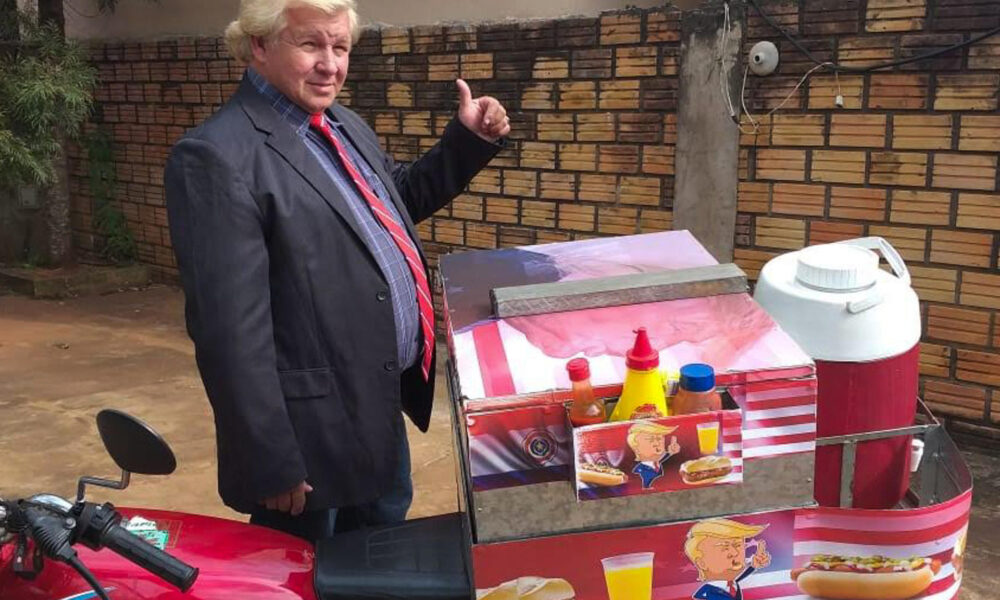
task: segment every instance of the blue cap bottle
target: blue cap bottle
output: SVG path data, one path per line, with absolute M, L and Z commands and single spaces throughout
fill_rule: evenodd
M 691 392 L 704 392 L 714 390 L 715 386 L 715 377 L 714 370 L 710 365 L 699 363 L 691 363 L 681 367 L 680 372 L 680 387 Z

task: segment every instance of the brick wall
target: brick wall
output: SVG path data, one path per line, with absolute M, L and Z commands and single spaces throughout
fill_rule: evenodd
M 352 52 L 350 76 L 338 100 L 359 112 L 369 122 L 396 160 L 410 161 L 434 144 L 458 105 L 454 78 L 464 77 L 476 93 L 497 96 L 507 108 L 513 127 L 510 144 L 452 205 L 419 226 L 432 265 L 440 254 L 466 248 L 491 248 L 670 229 L 679 31 L 679 12 L 613 12 L 599 17 L 474 26 L 439 26 L 368 30 Z M 140 256 L 161 279 L 176 280 L 163 199 L 162 166 L 171 144 L 187 129 L 210 115 L 233 90 L 242 72 L 218 39 L 188 39 L 157 42 L 95 45 L 91 57 L 100 70 L 99 109 L 93 125 L 110 129 L 118 148 L 119 201 L 138 240 Z M 90 229 L 91 210 L 85 160 L 77 149 L 73 182 L 76 243 L 86 253 L 101 242 Z
M 345 101 L 369 121 L 397 159 L 411 160 L 435 142 L 457 106 L 454 78 L 465 77 L 476 95 L 489 94 L 501 99 L 513 123 L 510 144 L 470 185 L 468 192 L 419 227 L 431 258 L 461 248 L 491 248 L 670 229 L 679 35 L 679 12 L 610 13 L 601 17 L 495 25 L 393 29 L 368 32 L 354 51 Z
M 890 71 L 838 77 L 821 73 L 809 79 L 758 133 L 741 135 L 736 261 L 754 277 L 767 258 L 804 245 L 866 235 L 883 235 L 900 250 L 910 266 L 923 310 L 922 393 L 939 413 L 1000 438 L 1000 271 L 998 265 L 1000 214 L 997 155 L 1000 145 L 1000 37 L 985 43 Z M 510 145 L 453 204 L 419 227 L 432 262 L 441 254 L 464 248 L 489 248 L 671 229 L 679 46 L 679 12 L 668 10 L 612 12 L 595 18 L 367 31 L 352 55 L 351 75 L 341 98 L 368 120 L 397 159 L 410 160 L 434 143 L 456 107 L 455 77 L 466 77 L 476 94 L 489 93 L 503 100 L 514 126 Z M 94 46 L 92 55 L 102 74 L 97 123 L 111 130 L 119 146 L 119 200 L 139 241 L 141 257 L 165 280 L 176 279 L 163 202 L 162 165 L 170 146 L 184 130 L 203 120 L 232 92 L 241 73 L 216 38 Z M 858 65 L 906 56 L 954 43 L 1000 23 L 1000 0 L 811 0 L 800 2 L 764 0 L 764 8 L 820 58 Z M 747 105 L 758 118 L 780 102 L 813 64 L 781 41 L 782 62 L 776 75 L 747 81 Z M 84 250 L 94 248 L 84 161 L 77 155 L 74 178 L 76 242 Z M 749 8 L 747 44 L 779 37 Z M 844 95 L 845 109 L 833 108 L 836 93 Z
M 797 91 L 774 119 L 762 122 L 759 134 L 742 134 L 736 261 L 754 276 L 766 260 L 779 253 L 806 245 L 868 235 L 888 238 L 907 261 L 921 304 L 924 327 L 921 358 L 922 394 L 938 414 L 980 424 L 1000 425 L 1000 272 L 998 268 L 1000 112 L 1000 35 L 975 45 L 891 70 L 839 76 L 839 89 L 846 107 L 835 109 L 838 79 L 819 72 Z M 954 44 L 1000 24 L 1000 0 L 826 0 L 799 2 L 763 1 L 762 6 L 820 59 L 859 66 L 903 58 Z M 776 74 L 747 81 L 748 108 L 759 118 L 784 99 L 812 64 L 786 42 L 780 42 L 781 63 Z M 746 49 L 761 39 L 778 40 L 778 35 L 750 8 Z M 744 116 L 744 131 L 753 131 Z
M 187 130 L 209 117 L 236 88 L 243 69 L 230 59 L 220 39 L 176 39 L 157 42 L 95 44 L 90 48 L 91 58 L 99 72 L 95 117 L 87 130 L 101 128 L 112 136 L 116 153 L 117 200 L 137 241 L 139 260 L 151 266 L 156 278 L 175 282 L 177 273 L 170 242 L 162 182 L 164 165 L 171 146 Z M 99 248 L 101 241 L 92 228 L 93 201 L 91 197 L 85 148 L 75 147 L 70 149 L 72 202 L 71 211 L 75 248 L 85 259 Z

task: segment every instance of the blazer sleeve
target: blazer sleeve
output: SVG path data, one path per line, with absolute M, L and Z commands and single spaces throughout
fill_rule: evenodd
M 494 143 L 482 139 L 462 124 L 456 117 L 447 125 L 440 141 L 414 162 L 404 165 L 395 163 L 388 153 L 384 153 L 386 170 L 390 173 L 413 222 L 417 223 L 429 217 L 446 205 L 463 191 L 476 174 L 489 163 L 492 158 L 506 146 L 506 139 L 502 138 Z
M 269 261 L 263 215 L 250 191 L 238 173 L 211 143 L 197 139 L 184 139 L 174 147 L 165 169 L 166 199 L 171 237 L 185 294 L 188 331 L 194 343 L 198 366 L 215 415 L 221 469 L 227 469 L 227 480 L 241 482 L 240 497 L 252 503 L 288 490 L 307 477 L 304 461 L 292 427 L 279 382 L 272 328 L 269 281 Z

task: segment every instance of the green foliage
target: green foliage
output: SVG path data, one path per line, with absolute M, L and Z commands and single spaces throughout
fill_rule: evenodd
M 93 219 L 93 228 L 105 238 L 102 253 L 105 258 L 117 263 L 126 263 L 134 261 L 137 257 L 137 250 L 134 238 L 128 227 L 124 214 L 111 202 L 114 197 L 116 182 L 116 174 L 113 143 L 107 133 L 99 130 L 85 137 L 84 142 L 87 150 L 89 167 L 89 185 L 94 204 Z
M 73 138 L 79 135 L 82 125 L 91 112 L 97 72 L 87 61 L 84 51 L 75 43 L 65 40 L 53 25 L 38 26 L 33 19 L 21 15 L 21 40 L 0 63 L 0 184 L 9 185 L 31 184 L 44 186 L 51 183 L 55 177 L 52 161 L 59 151 L 59 136 L 64 135 Z

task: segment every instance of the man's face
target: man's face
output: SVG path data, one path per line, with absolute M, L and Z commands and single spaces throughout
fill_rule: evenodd
M 745 569 L 746 555 L 746 545 L 744 539 L 724 539 L 707 537 L 697 546 L 703 555 L 695 561 L 696 566 L 701 569 L 705 580 L 718 580 L 733 581 Z
M 267 39 L 257 39 L 253 40 L 254 68 L 287 97 L 309 113 L 321 112 L 330 106 L 341 89 L 346 78 L 352 41 L 349 15 L 347 11 L 340 11 L 332 16 L 311 7 L 294 7 L 285 11 L 287 25 L 277 35 Z
M 658 462 L 666 454 L 665 443 L 665 436 L 651 433 L 638 433 L 635 437 L 635 449 L 636 459 L 641 462 Z

